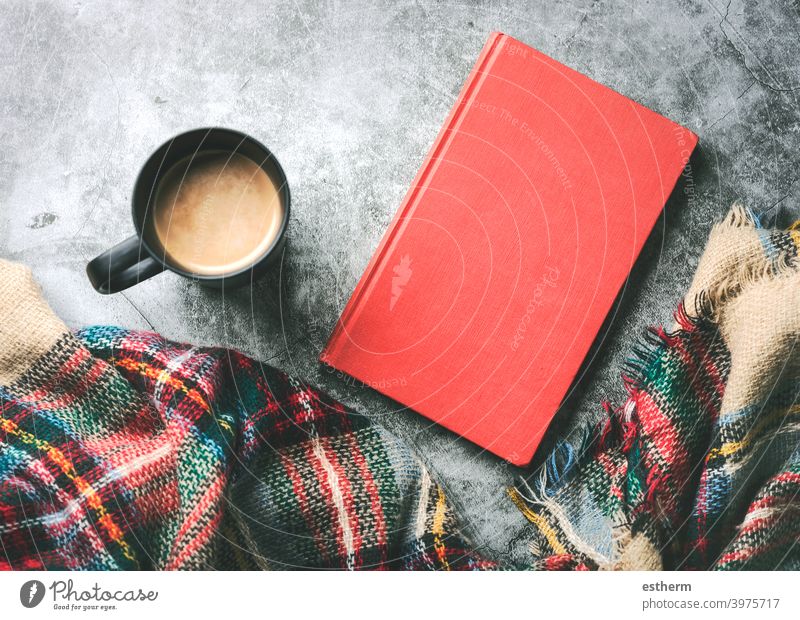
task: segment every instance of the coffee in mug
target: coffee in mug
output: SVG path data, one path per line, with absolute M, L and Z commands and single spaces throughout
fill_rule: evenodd
M 236 272 L 255 262 L 274 242 L 280 230 L 283 219 L 283 209 L 280 188 L 260 166 L 244 155 L 222 151 L 208 151 L 181 159 L 166 172 L 157 187 L 153 210 L 146 233 L 170 262 L 191 273 L 210 276 Z
M 136 234 L 92 260 L 86 267 L 91 284 L 101 293 L 111 293 L 123 290 L 166 269 L 198 281 L 206 286 L 231 288 L 248 284 L 280 256 L 289 219 L 290 197 L 285 175 L 277 160 L 268 149 L 251 137 L 236 131 L 220 128 L 204 128 L 181 134 L 161 146 L 145 163 L 134 187 L 132 206 Z

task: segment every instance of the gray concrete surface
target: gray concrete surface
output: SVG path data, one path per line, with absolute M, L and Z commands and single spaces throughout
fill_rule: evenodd
M 0 256 L 31 265 L 53 307 L 72 327 L 99 322 L 154 329 L 173 339 L 236 347 L 296 374 L 371 415 L 415 444 L 461 508 L 467 532 L 491 555 L 514 558 L 524 554 L 525 523 L 504 495 L 504 487 L 526 471 L 513 469 L 366 388 L 353 387 L 317 364 L 317 355 L 444 118 L 489 31 L 502 30 L 698 132 L 702 145 L 636 268 L 590 364 L 558 419 L 558 434 L 599 415 L 599 400 L 622 398 L 618 367 L 647 324 L 670 321 L 671 311 L 690 278 L 712 221 L 737 197 L 786 221 L 798 202 L 800 21 L 797 2 L 721 0 L 514 2 L 314 2 L 310 1 L 153 3 L 121 2 L 1 2 L 0 14 Z M 140 164 L 158 144 L 179 131 L 212 123 L 251 132 L 275 151 L 288 173 L 295 211 L 283 268 L 251 289 L 223 296 L 166 273 L 121 295 L 102 297 L 92 290 L 83 272 L 88 259 L 132 233 L 128 198 Z

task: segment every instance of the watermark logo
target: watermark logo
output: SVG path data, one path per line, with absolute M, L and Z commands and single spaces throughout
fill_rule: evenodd
M 41 581 L 35 580 L 30 580 L 23 584 L 20 590 L 20 601 L 23 606 L 27 608 L 34 608 L 42 602 L 45 594 L 45 586 Z
M 510 344 L 513 351 L 517 351 L 525 337 L 527 332 L 527 328 L 534 318 L 538 310 L 543 304 L 544 297 L 548 289 L 555 288 L 560 274 L 558 267 L 546 267 L 534 289 L 533 293 L 526 307 L 525 312 L 520 319 Z
M 393 273 L 395 274 L 392 278 L 392 295 L 389 306 L 390 311 L 392 311 L 403 292 L 410 279 L 413 272 L 411 268 L 411 259 L 409 255 L 404 255 L 400 260 L 398 264 L 393 267 Z
M 56 611 L 78 612 L 99 611 L 105 612 L 117 610 L 129 604 L 151 603 L 157 600 L 160 592 L 153 590 L 133 589 L 109 590 L 95 582 L 91 587 L 84 589 L 74 583 L 73 579 L 66 580 L 56 580 L 47 585 L 38 580 L 31 580 L 24 583 L 20 589 L 20 603 L 26 608 L 33 608 L 38 606 L 47 598 L 46 606 L 50 606 Z

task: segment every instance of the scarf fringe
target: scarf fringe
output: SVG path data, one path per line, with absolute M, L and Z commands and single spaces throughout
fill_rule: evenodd
M 699 330 L 717 330 L 719 312 L 724 303 L 751 285 L 766 279 L 776 279 L 792 272 L 797 253 L 782 250 L 768 260 L 746 261 L 736 270 L 710 288 L 701 291 L 680 303 L 674 314 L 675 327 L 672 331 L 659 327 L 648 328 L 634 346 L 632 354 L 624 363 L 621 375 L 628 397 L 624 405 L 615 408 L 608 402 L 603 403 L 604 416 L 595 426 L 585 426 L 575 448 L 572 443 L 560 440 L 539 470 L 519 485 L 508 490 L 516 504 L 524 503 L 528 510 L 522 513 L 536 524 L 536 516 L 544 522 L 544 527 L 556 526 L 560 545 L 588 558 L 599 568 L 616 568 L 626 564 L 627 550 L 644 545 L 642 536 L 632 534 L 627 516 L 622 512 L 609 515 L 612 525 L 612 557 L 604 557 L 582 540 L 573 527 L 557 495 L 580 471 L 589 459 L 617 444 L 623 454 L 628 455 L 635 442 L 638 431 L 635 408 L 636 396 L 649 382 L 646 374 L 666 351 Z M 740 203 L 735 203 L 725 217 L 714 226 L 709 237 L 709 247 L 722 242 L 731 229 L 763 230 L 758 215 Z M 648 502 L 657 501 L 656 495 L 664 480 L 650 471 L 643 490 Z M 541 555 L 544 539 L 557 554 L 559 545 L 554 546 L 541 525 L 537 524 L 544 537 L 532 544 L 532 552 Z M 660 564 L 660 556 L 652 549 L 653 568 Z M 800 228 L 800 220 L 793 226 Z

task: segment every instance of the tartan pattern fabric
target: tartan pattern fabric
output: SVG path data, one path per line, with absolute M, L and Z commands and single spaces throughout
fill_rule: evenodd
M 0 568 L 128 569 L 285 568 L 352 569 L 499 569 L 472 549 L 460 535 L 443 490 L 407 446 L 376 425 L 300 381 L 234 351 L 174 344 L 154 334 L 97 326 L 70 333 L 43 303 L 27 269 L 0 261 Z M 531 567 L 542 570 L 640 569 L 800 569 L 800 324 L 800 229 L 765 230 L 751 212 L 737 206 L 714 230 L 671 330 L 654 328 L 630 360 L 625 380 L 629 398 L 618 409 L 607 406 L 605 419 L 574 446 L 563 440 L 530 481 L 508 492 L 531 526 Z
M 512 498 L 536 531 L 531 544 L 535 568 L 544 570 L 631 569 L 688 569 L 692 570 L 800 569 L 800 349 L 800 274 L 797 260 L 800 235 L 797 230 L 763 230 L 754 214 L 737 206 L 713 231 L 691 289 L 677 312 L 675 330 L 654 329 L 630 361 L 625 380 L 629 395 L 622 408 L 608 408 L 605 421 L 581 440 L 577 449 L 563 441 L 534 481 L 509 491 Z
M 0 569 L 487 569 L 495 566 L 471 550 L 459 534 L 446 495 L 409 448 L 380 427 L 304 383 L 235 351 L 175 344 L 154 334 L 100 326 L 65 333 L 18 378 L 0 387 Z

